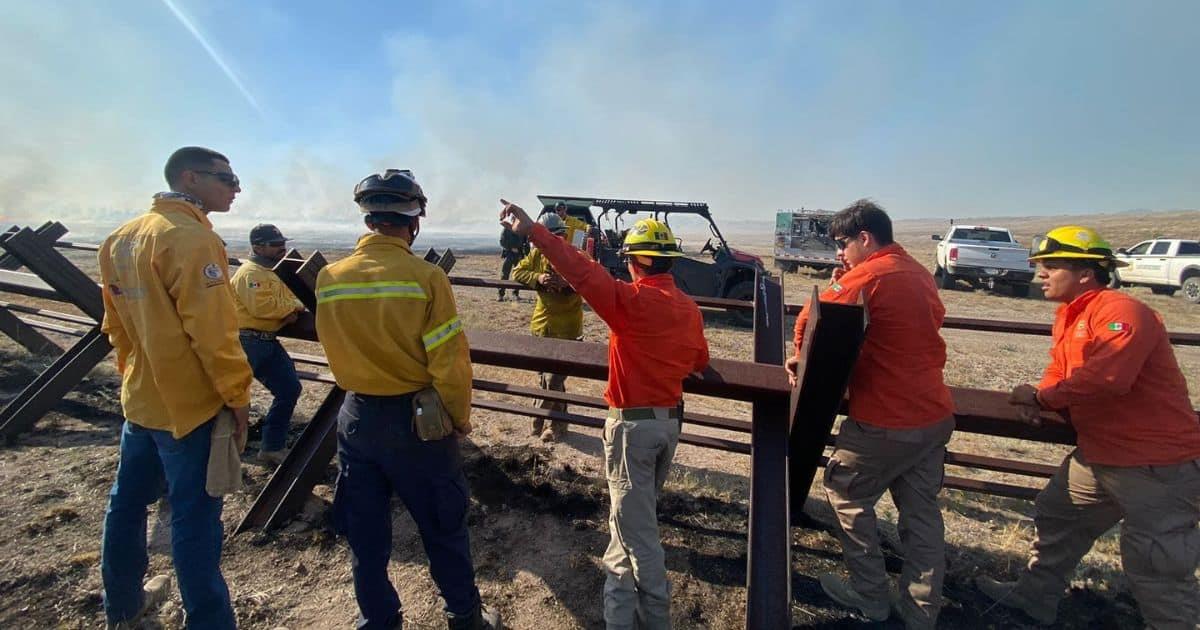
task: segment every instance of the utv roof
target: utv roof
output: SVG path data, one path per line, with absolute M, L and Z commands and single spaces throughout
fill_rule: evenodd
M 539 201 L 546 207 L 554 207 L 560 201 L 566 203 L 568 207 L 586 208 L 597 207 L 622 213 L 637 213 L 641 212 L 656 213 L 687 213 L 710 217 L 709 209 L 707 203 L 701 202 L 687 202 L 615 199 L 609 198 L 545 195 L 538 195 Z

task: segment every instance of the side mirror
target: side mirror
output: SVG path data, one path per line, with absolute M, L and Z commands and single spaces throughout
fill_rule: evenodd
M 936 241 L 940 241 L 942 240 L 942 236 L 937 234 L 932 234 L 934 235 L 931 235 L 932 240 Z

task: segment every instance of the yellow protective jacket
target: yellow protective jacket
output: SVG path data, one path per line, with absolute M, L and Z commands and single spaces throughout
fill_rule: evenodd
M 231 279 L 231 285 L 234 294 L 238 327 L 270 332 L 278 331 L 283 325 L 283 319 L 299 309 L 303 310 L 303 305 L 271 269 L 252 261 L 245 261 L 234 273 Z
M 472 371 L 467 340 L 462 330 L 449 280 L 441 269 L 413 255 L 408 243 L 401 238 L 372 233 L 359 238 L 353 254 L 322 269 L 318 274 L 316 328 L 337 384 L 345 390 L 368 395 L 391 396 L 414 392 L 432 385 L 436 388 L 457 429 L 469 429 Z
M 122 406 L 126 419 L 145 428 L 170 431 L 177 440 L 215 416 L 223 406 L 238 407 L 248 404 L 252 373 L 238 338 L 233 296 L 228 287 L 227 253 L 205 214 L 197 206 L 181 198 L 159 194 L 149 212 L 121 226 L 104 241 L 98 252 L 105 310 L 102 329 L 116 350 L 117 366 L 122 375 Z
M 574 291 L 564 293 L 542 290 L 538 282 L 539 275 L 550 272 L 551 266 L 540 250 L 534 249 L 512 269 L 512 279 L 537 290 L 538 296 L 531 319 L 530 330 L 535 336 L 563 339 L 578 339 L 582 333 L 582 298 Z
M 566 239 L 568 243 L 574 243 L 575 235 L 576 232 L 583 232 L 582 238 L 586 240 L 590 227 L 588 223 L 572 215 L 568 215 L 564 221 L 568 229 Z

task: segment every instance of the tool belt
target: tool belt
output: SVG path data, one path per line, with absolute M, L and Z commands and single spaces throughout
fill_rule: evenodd
M 274 332 L 261 331 L 252 329 L 239 329 L 239 336 L 243 337 L 261 339 L 259 340 L 271 341 L 276 340 L 277 334 Z
M 680 420 L 681 416 L 680 407 L 637 407 L 624 409 L 612 408 L 609 409 L 608 416 L 618 420 L 627 421 L 655 420 L 656 419 L 665 420 L 669 419 Z

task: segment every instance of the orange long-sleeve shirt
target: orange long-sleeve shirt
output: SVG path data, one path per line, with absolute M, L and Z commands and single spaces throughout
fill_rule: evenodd
M 560 274 L 610 327 L 608 386 L 603 396 L 611 406 L 617 408 L 650 407 L 675 407 L 682 398 L 682 381 L 690 372 L 703 370 L 709 363 L 708 347 L 703 331 L 703 319 L 695 302 L 676 287 L 671 274 L 660 274 L 629 283 L 616 280 L 600 265 L 539 224 L 535 226 L 530 239 Z
M 1038 398 L 1050 409 L 1064 410 L 1076 431 L 1079 449 L 1087 462 L 1116 466 L 1170 465 L 1200 458 L 1200 421 L 1191 405 L 1186 381 L 1177 362 L 1165 328 L 1158 314 L 1141 302 L 1120 291 L 1101 289 L 1085 293 L 1057 310 L 1050 361 L 1039 386 Z
M 866 306 L 868 321 L 865 339 L 849 382 L 849 416 L 864 423 L 886 428 L 920 428 L 945 419 L 953 413 L 953 401 L 942 377 L 946 358 L 945 344 L 939 333 L 945 312 L 930 273 L 897 243 L 881 248 L 833 282 L 818 297 L 823 302 L 855 304 L 861 297 Z M 807 304 L 797 319 L 794 338 L 796 353 L 800 352 L 809 309 Z

